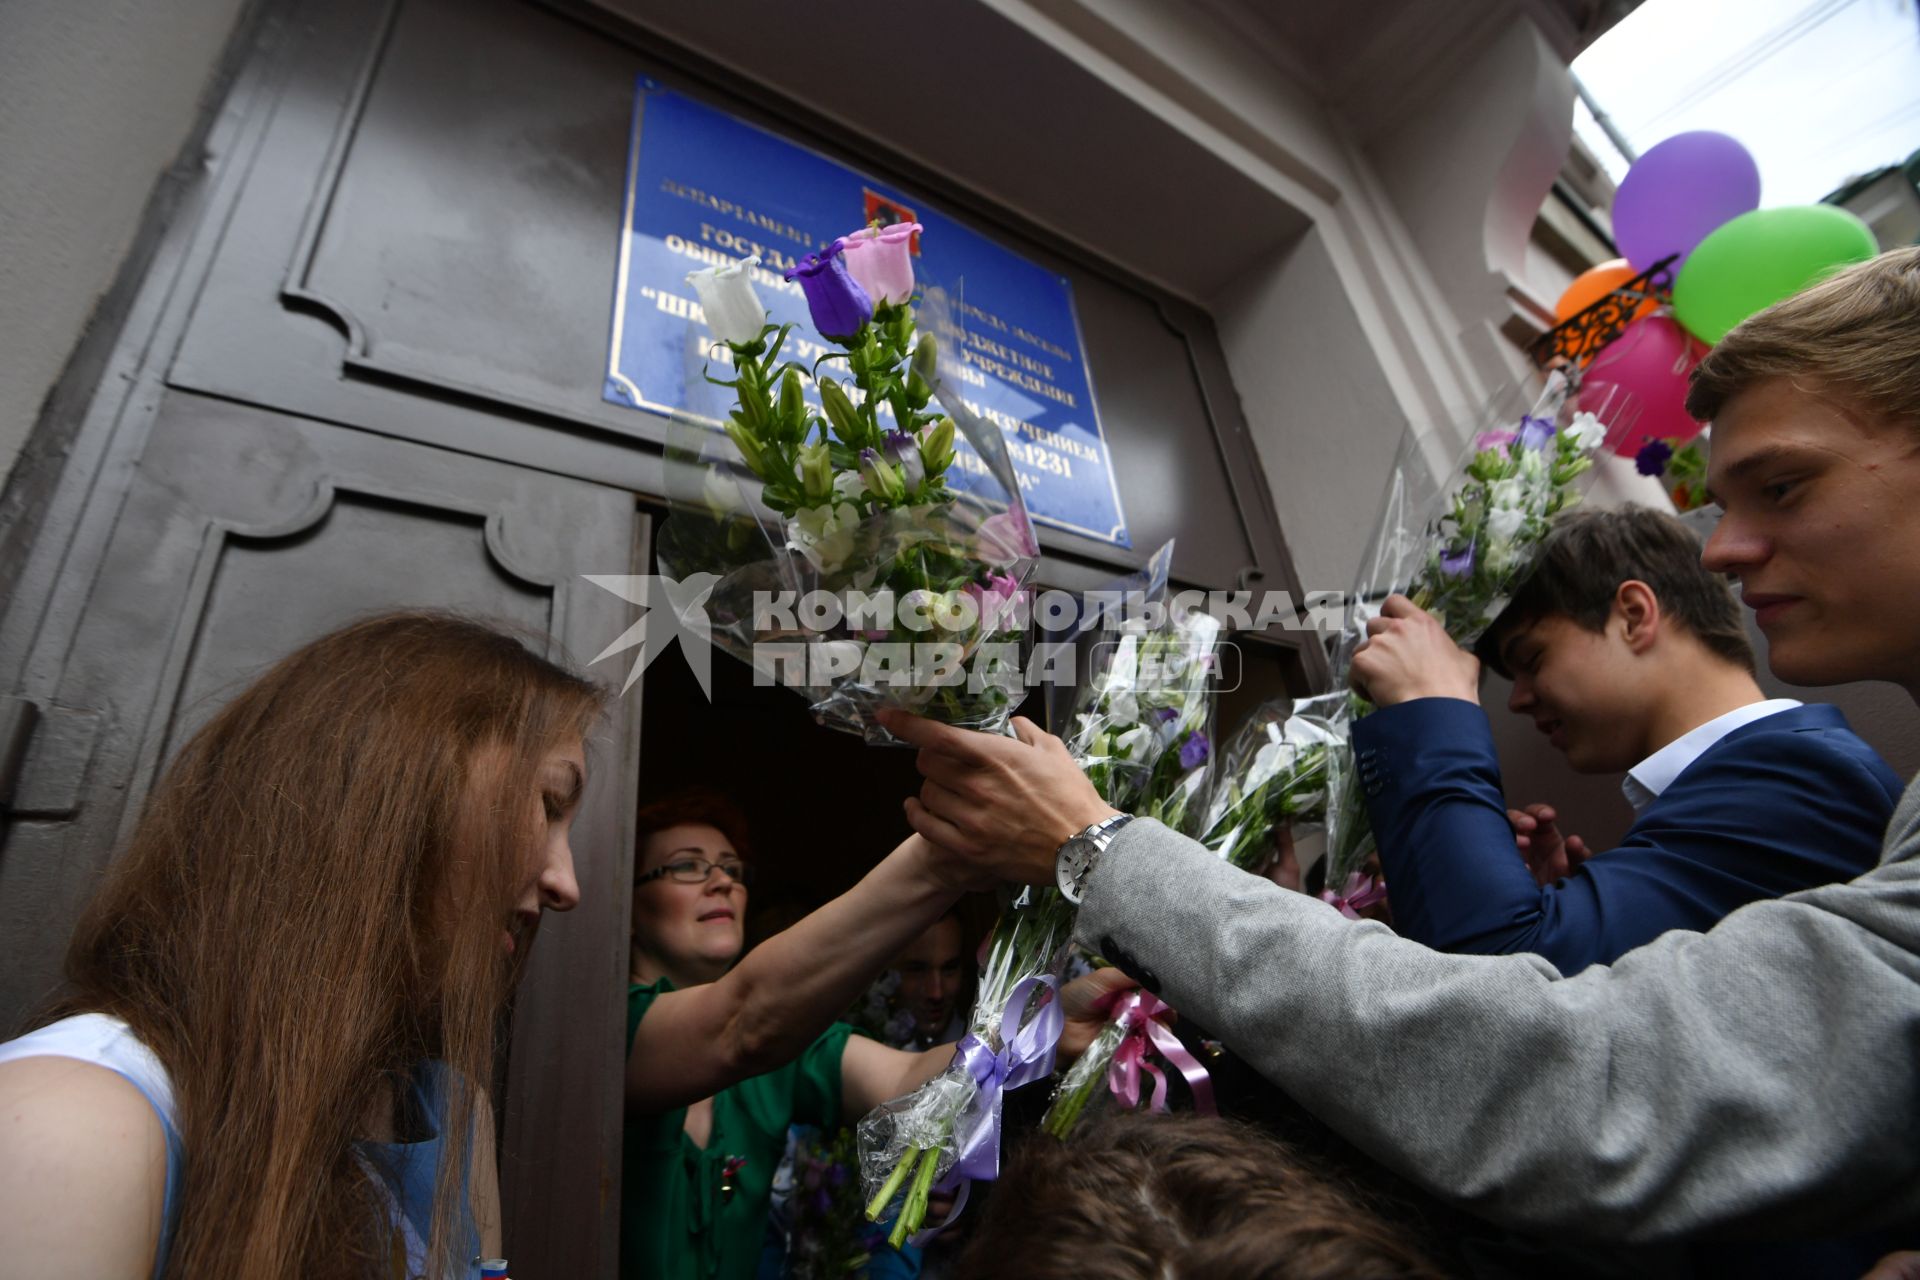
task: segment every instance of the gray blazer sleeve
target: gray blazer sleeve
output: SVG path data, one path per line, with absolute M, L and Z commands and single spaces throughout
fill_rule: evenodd
M 1489 1218 L 1512 1225 L 1645 1242 L 1716 1227 L 1769 1234 L 1835 1230 L 1920 1215 L 1920 788 L 1914 784 L 1895 813 L 1880 868 L 1858 879 L 1740 908 L 1706 934 L 1673 931 L 1617 961 L 1565 979 L 1539 957 L 1443 955 L 1226 865 L 1192 842 L 1147 819 L 1129 824 L 1104 854 L 1088 884 L 1077 932 L 1085 946 L 1127 956 L 1135 975 L 1224 1041 L 1274 1083 L 1386 1165 Z

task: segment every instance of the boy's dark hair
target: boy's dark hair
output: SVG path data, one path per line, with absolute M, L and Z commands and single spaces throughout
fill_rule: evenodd
M 1016 1152 L 954 1274 L 995 1276 L 1002 1280 L 1438 1280 L 1440 1272 L 1358 1197 L 1264 1134 L 1226 1119 L 1124 1112 L 1089 1125 L 1068 1144 L 1037 1133 Z
M 1701 565 L 1699 543 L 1689 529 L 1672 516 L 1646 508 L 1627 507 L 1618 509 L 1580 509 L 1559 517 L 1545 540 L 1537 562 L 1508 605 L 1474 647 L 1480 661 L 1507 679 L 1511 675 L 1501 658 L 1500 647 L 1513 633 L 1546 618 L 1564 616 L 1587 631 L 1602 632 L 1621 582 L 1641 580 L 1651 588 L 1665 616 L 1676 621 L 1712 652 L 1752 673 L 1757 665 L 1738 606 L 1725 580 Z

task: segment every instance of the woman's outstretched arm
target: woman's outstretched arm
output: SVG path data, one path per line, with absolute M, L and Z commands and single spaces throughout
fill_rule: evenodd
M 627 1062 L 627 1103 L 630 1110 L 657 1112 L 709 1096 L 738 1081 L 773 1069 L 797 1055 L 849 1006 L 882 967 L 977 882 L 916 834 L 902 843 L 852 889 L 751 951 L 717 982 L 663 994 L 652 1004 L 635 1034 Z

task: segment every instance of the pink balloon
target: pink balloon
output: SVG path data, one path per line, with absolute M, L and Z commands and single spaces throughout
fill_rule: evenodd
M 1580 408 L 1601 412 L 1612 387 L 1628 393 L 1639 413 L 1624 435 L 1612 443 L 1615 453 L 1632 458 L 1647 441 L 1655 439 L 1691 439 L 1703 426 L 1687 415 L 1684 408 L 1689 373 L 1706 352 L 1706 346 L 1689 335 L 1664 312 L 1635 321 L 1593 361 L 1582 382 Z

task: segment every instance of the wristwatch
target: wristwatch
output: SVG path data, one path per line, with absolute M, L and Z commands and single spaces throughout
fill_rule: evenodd
M 1077 906 L 1081 901 L 1085 884 L 1099 858 L 1121 828 L 1133 820 L 1132 815 L 1118 814 L 1087 827 L 1071 836 L 1059 848 L 1056 855 L 1056 881 L 1061 894 L 1068 902 Z

